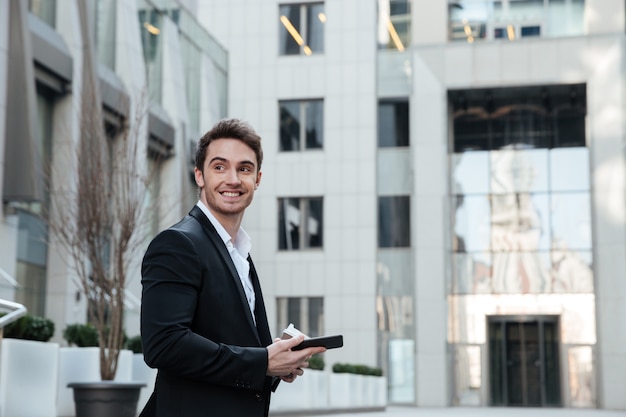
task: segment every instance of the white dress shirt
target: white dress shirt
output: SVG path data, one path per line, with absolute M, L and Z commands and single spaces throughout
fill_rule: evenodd
M 207 217 L 215 228 L 227 248 L 238 274 L 245 292 L 246 296 L 253 320 L 256 325 L 256 319 L 254 314 L 255 306 L 255 295 L 250 276 L 250 265 L 247 260 L 251 247 L 251 239 L 244 229 L 240 227 L 237 233 L 234 245 L 232 238 L 206 206 L 199 200 L 197 205 Z

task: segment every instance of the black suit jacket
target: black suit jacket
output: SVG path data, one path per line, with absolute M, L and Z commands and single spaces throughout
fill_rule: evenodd
M 268 357 L 266 346 L 272 343 L 262 295 L 256 271 L 250 257 L 250 274 L 256 297 L 255 326 L 241 282 L 226 246 L 209 220 L 196 205 L 188 215 L 175 225 L 159 234 L 150 244 L 143 259 L 142 274 L 141 336 L 145 361 L 150 367 L 158 369 L 154 392 L 141 416 L 174 417 L 267 416 L 273 378 L 266 376 Z

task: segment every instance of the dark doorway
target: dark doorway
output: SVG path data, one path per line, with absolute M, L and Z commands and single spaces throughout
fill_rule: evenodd
M 488 318 L 489 352 L 490 403 L 494 406 L 521 406 L 536 407 L 561 405 L 559 361 L 559 316 L 493 316 Z

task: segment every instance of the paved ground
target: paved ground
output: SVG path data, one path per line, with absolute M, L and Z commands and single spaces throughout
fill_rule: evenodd
M 621 411 L 586 409 L 544 408 L 519 408 L 469 407 L 429 408 L 404 407 L 393 406 L 395 407 L 389 407 L 384 411 L 354 412 L 347 413 L 319 414 L 306 414 L 310 417 L 398 417 L 503 417 L 607 417 L 626 417 L 626 411 Z M 281 417 L 292 417 L 297 415 L 280 414 Z

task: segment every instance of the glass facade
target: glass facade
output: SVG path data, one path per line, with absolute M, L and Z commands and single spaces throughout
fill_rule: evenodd
M 409 104 L 408 99 L 387 99 L 383 100 L 379 100 L 378 109 L 378 148 L 391 147 L 405 147 L 409 146 Z
M 554 355 L 567 343 L 592 347 L 595 342 L 595 317 L 589 152 L 585 139 L 586 96 L 584 85 L 453 91 L 448 94 L 453 116 L 453 132 L 450 155 L 452 251 L 451 279 L 448 284 L 450 317 L 449 340 L 462 357 L 469 358 L 468 347 L 481 350 L 480 375 L 474 376 L 474 381 L 491 381 L 491 390 L 485 394 L 492 405 L 557 405 L 561 404 L 560 387 L 565 377 Z M 477 373 L 474 361 L 456 362 L 455 404 L 472 404 L 480 402 L 482 387 L 464 382 L 465 374 Z M 537 355 L 538 368 L 522 363 L 514 370 L 500 367 L 500 363 L 523 355 Z M 516 316 L 497 325 L 492 324 L 506 314 Z M 576 318 L 581 313 L 590 318 L 582 322 Z
M 472 42 L 480 40 L 507 40 L 511 41 L 529 37 L 557 37 L 582 35 L 584 31 L 583 21 L 584 5 L 584 0 L 456 0 L 449 3 L 449 40 Z
M 284 329 L 291 323 L 298 329 L 309 337 L 325 336 L 324 327 L 324 299 L 321 297 L 280 297 L 276 299 L 277 311 L 277 329 L 281 330 Z

